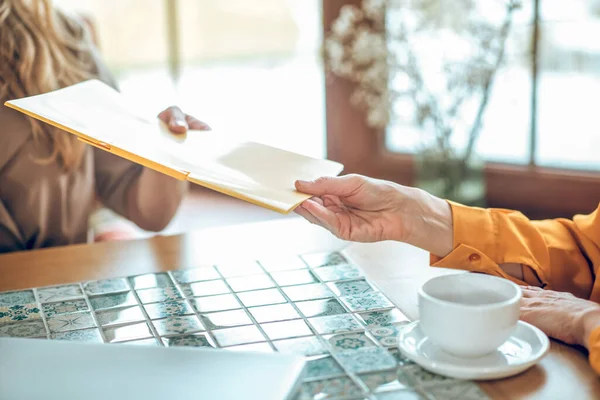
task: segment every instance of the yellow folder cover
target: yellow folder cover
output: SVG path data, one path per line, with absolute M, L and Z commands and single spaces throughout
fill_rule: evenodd
M 296 191 L 293 183 L 298 179 L 310 180 L 323 176 L 336 176 L 344 169 L 341 164 L 328 160 L 316 159 L 253 142 L 239 142 L 213 131 L 205 132 L 191 131 L 183 135 L 172 134 L 158 118 L 146 118 L 118 92 L 98 80 L 89 80 L 69 87 L 44 94 L 8 101 L 4 105 L 75 135 L 84 142 L 132 161 L 182 180 L 186 180 L 281 213 L 288 213 L 310 196 Z

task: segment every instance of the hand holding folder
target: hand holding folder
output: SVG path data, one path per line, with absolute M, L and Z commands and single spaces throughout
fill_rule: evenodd
M 180 180 L 186 180 L 281 213 L 288 213 L 311 196 L 297 192 L 294 187 L 295 180 L 311 180 L 323 176 L 336 176 L 343 170 L 343 165 L 332 161 L 316 159 L 253 142 L 238 142 L 214 131 L 202 132 L 190 131 L 182 135 L 173 134 L 158 118 L 150 119 L 143 116 L 116 91 L 98 80 L 90 80 L 66 88 L 40 95 L 9 101 L 5 105 L 75 135 L 84 142 Z

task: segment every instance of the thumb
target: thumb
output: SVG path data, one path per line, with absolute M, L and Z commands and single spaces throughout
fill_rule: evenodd
M 295 186 L 298 191 L 307 194 L 315 196 L 332 195 L 340 197 L 349 196 L 362 186 L 367 181 L 363 176 L 353 174 L 340 177 L 322 177 L 312 181 L 297 180 Z

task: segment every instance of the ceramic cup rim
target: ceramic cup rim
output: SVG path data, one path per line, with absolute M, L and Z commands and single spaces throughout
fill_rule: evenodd
M 507 279 L 483 274 L 469 273 L 444 275 L 433 278 L 424 283 L 419 289 L 419 296 L 434 304 L 441 306 L 459 309 L 471 310 L 480 309 L 491 310 L 500 309 L 508 306 L 512 306 L 521 301 L 522 295 L 521 288 L 513 282 Z M 503 285 L 508 286 L 514 290 L 514 295 L 505 300 L 491 303 L 481 304 L 465 304 L 441 299 L 427 292 L 427 285 L 433 285 L 435 282 L 447 280 L 451 281 L 458 279 L 478 279 L 493 280 L 499 285 Z

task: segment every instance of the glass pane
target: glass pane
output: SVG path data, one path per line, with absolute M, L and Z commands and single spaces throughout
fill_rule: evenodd
M 57 0 L 66 9 L 86 11 L 96 22 L 102 53 L 116 76 L 122 92 L 133 99 L 149 114 L 155 114 L 168 105 L 178 104 L 187 112 L 208 123 L 214 130 L 317 157 L 325 155 L 324 79 L 320 51 L 322 37 L 321 0 L 176 0 L 176 21 L 168 21 L 165 0 Z M 179 81 L 175 82 L 169 74 L 168 24 L 174 22 L 178 27 L 181 65 Z
M 99 47 L 106 63 L 113 72 L 118 75 L 125 74 L 129 71 L 141 68 L 166 69 L 167 61 L 166 30 L 163 1 L 131 0 L 54 0 L 54 3 L 69 13 L 79 14 L 91 19 L 97 35 Z
M 180 18 L 182 29 L 181 34 L 182 52 L 185 60 L 182 77 L 177 87 L 180 103 L 189 111 L 204 119 L 215 129 L 224 130 L 229 134 L 317 157 L 325 156 L 324 76 L 320 53 L 322 39 L 321 0 L 260 0 L 256 1 L 238 0 L 180 0 Z
M 477 58 L 486 53 L 486 63 L 496 59 L 502 42 L 500 32 L 506 16 L 505 2 L 457 2 L 440 0 L 435 2 L 422 2 L 428 5 L 427 12 L 422 12 L 417 15 L 425 19 L 427 28 L 416 31 L 408 31 L 405 42 L 388 43 L 392 52 L 406 58 L 407 51 L 413 54 L 426 91 L 433 100 L 427 101 L 417 100 L 420 105 L 416 106 L 415 96 L 402 96 L 393 103 L 394 117 L 387 130 L 387 145 L 390 150 L 401 152 L 414 152 L 421 146 L 433 144 L 441 129 L 429 121 L 422 125 L 417 123 L 419 113 L 431 113 L 431 109 L 437 109 L 443 124 L 450 133 L 452 147 L 459 152 L 464 151 L 478 112 L 482 109 L 482 128 L 475 142 L 475 153 L 487 160 L 527 163 L 530 126 L 531 70 L 530 47 L 533 11 L 532 0 L 523 1 L 521 8 L 514 11 L 510 19 L 511 25 L 504 49 L 504 61 L 495 72 L 486 106 L 481 105 L 485 103 L 481 84 L 473 90 L 468 86 L 474 76 L 486 76 L 470 74 L 482 70 L 475 67 Z M 402 24 L 406 24 L 406 1 L 401 1 L 388 13 L 387 26 L 390 37 L 398 37 Z M 413 87 L 418 80 L 414 73 L 406 73 L 393 69 L 391 88 L 396 91 Z M 483 39 L 492 36 L 492 47 L 488 47 Z M 461 99 L 460 106 L 453 111 L 453 106 Z M 449 84 L 453 79 L 456 84 Z
M 539 59 L 540 69 L 538 93 L 538 127 L 539 137 L 537 149 L 537 163 L 546 166 L 588 169 L 600 169 L 600 158 L 597 150 L 600 146 L 600 136 L 597 131 L 600 124 L 600 116 L 597 97 L 600 92 L 600 43 L 597 39 L 600 32 L 600 3 L 594 1 L 576 0 L 565 2 L 558 0 L 544 0 L 541 4 L 540 54 Z

